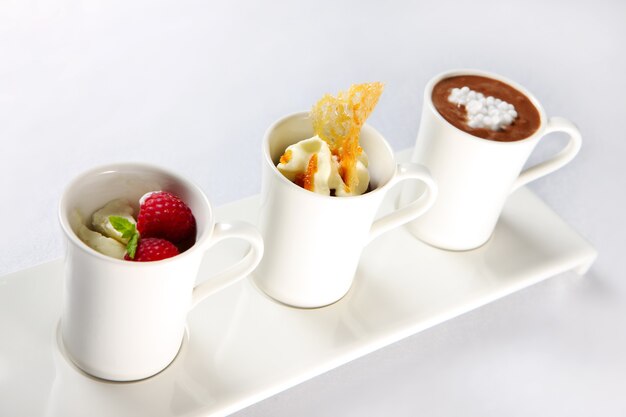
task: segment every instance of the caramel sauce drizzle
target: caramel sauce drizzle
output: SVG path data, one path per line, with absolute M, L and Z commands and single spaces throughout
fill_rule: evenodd
M 285 151 L 285 152 L 280 158 L 280 163 L 285 164 L 286 164 L 291 160 L 292 156 L 292 150 L 289 149 Z
M 318 154 L 313 154 L 309 160 L 305 173 L 298 174 L 296 177 L 296 183 L 307 190 L 314 191 L 314 176 L 318 169 Z M 301 185 L 298 181 L 301 175 Z

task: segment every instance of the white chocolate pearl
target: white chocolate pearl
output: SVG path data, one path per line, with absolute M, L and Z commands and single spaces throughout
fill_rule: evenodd
M 500 130 L 504 127 L 510 125 L 517 117 L 517 113 L 513 105 L 493 96 L 486 97 L 481 93 L 470 89 L 466 85 L 461 88 L 453 88 L 448 99 L 452 103 L 465 106 L 467 114 L 467 125 L 472 128 L 488 128 L 495 131 Z

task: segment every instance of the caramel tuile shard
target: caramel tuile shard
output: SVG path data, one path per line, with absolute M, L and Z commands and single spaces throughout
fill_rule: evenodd
M 383 90 L 384 85 L 378 82 L 352 85 L 348 91 L 341 92 L 335 97 L 327 94 L 315 104 L 311 112 L 311 116 L 315 133 L 321 138 L 328 143 L 332 153 L 337 156 L 339 163 L 339 172 L 348 190 L 353 189 L 358 185 L 358 179 L 356 169 L 357 160 L 362 151 L 359 145 L 359 137 L 361 128 L 375 107 Z

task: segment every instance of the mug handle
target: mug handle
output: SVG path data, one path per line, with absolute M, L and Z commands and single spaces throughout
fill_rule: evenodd
M 409 222 L 415 219 L 431 208 L 436 199 L 437 193 L 437 186 L 432 178 L 428 169 L 421 165 L 413 163 L 399 163 L 396 168 L 396 172 L 392 180 L 389 188 L 402 181 L 407 180 L 421 180 L 426 186 L 426 191 L 417 199 L 411 203 L 399 209 L 376 220 L 372 225 L 370 230 L 368 243 L 383 233 Z
M 264 246 L 262 237 L 255 227 L 245 222 L 233 222 L 229 223 L 215 223 L 210 245 L 206 250 L 223 240 L 233 238 L 244 240 L 251 244 L 248 252 L 241 260 L 202 283 L 195 286 L 193 290 L 191 308 L 195 307 L 197 304 L 209 296 L 234 283 L 251 273 L 259 263 L 263 255 Z
M 565 148 L 551 158 L 545 161 L 524 170 L 515 181 L 510 192 L 512 192 L 532 181 L 557 170 L 571 161 L 580 150 L 582 142 L 582 138 L 579 130 L 574 124 L 565 118 L 557 117 L 553 117 L 549 119 L 544 135 L 553 132 L 563 132 L 569 135 L 569 141 Z

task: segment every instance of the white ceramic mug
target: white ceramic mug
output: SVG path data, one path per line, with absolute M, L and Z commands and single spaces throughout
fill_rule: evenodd
M 579 130 L 568 120 L 558 117 L 546 118 L 546 114 L 538 100 L 523 87 L 499 75 L 477 70 L 455 70 L 440 74 L 429 81 L 425 89 L 421 122 L 412 161 L 423 165 L 429 169 L 439 188 L 438 198 L 432 209 L 408 225 L 409 230 L 419 239 L 433 246 L 450 250 L 469 250 L 483 245 L 491 236 L 507 197 L 515 190 L 531 181 L 557 170 L 572 160 L 581 148 L 581 136 Z M 443 79 L 460 75 L 477 75 L 501 81 L 520 91 L 533 103 L 540 115 L 540 125 L 536 132 L 524 139 L 510 142 L 500 142 L 477 137 L 458 129 L 443 118 L 432 103 L 432 92 L 435 85 Z M 552 132 L 563 132 L 569 135 L 569 143 L 562 151 L 545 161 L 521 171 L 534 148 L 543 137 Z M 406 185 L 401 200 L 410 202 L 424 191 L 417 185 Z
M 209 200 L 196 185 L 168 171 L 150 165 L 129 163 L 105 166 L 88 171 L 72 181 L 63 194 L 59 209 L 59 219 L 68 242 L 65 267 L 64 298 L 61 325 L 62 336 L 68 356 L 82 369 L 92 375 L 108 380 L 125 381 L 142 379 L 160 372 L 176 357 L 183 339 L 187 312 L 196 304 L 210 295 L 246 276 L 254 269 L 262 257 L 263 247 L 262 238 L 253 226 L 243 223 L 216 223 Z M 197 240 L 191 248 L 173 258 L 152 262 L 131 262 L 110 257 L 93 250 L 80 240 L 72 228 L 71 211 L 77 210 L 87 217 L 111 200 L 122 197 L 136 203 L 144 193 L 157 190 L 169 191 L 181 197 L 193 211 L 197 225 Z M 228 238 L 243 239 L 250 243 L 250 250 L 243 258 L 230 268 L 198 285 L 195 281 L 204 253 L 217 242 Z
M 367 124 L 363 126 L 360 137 L 361 146 L 368 155 L 371 191 L 359 196 L 342 197 L 324 196 L 304 189 L 293 183 L 281 174 L 276 167 L 280 157 L 288 146 L 315 134 L 308 113 L 297 113 L 280 119 L 269 128 L 263 140 L 262 183 L 260 218 L 260 227 L 265 243 L 265 256 L 252 276 L 259 288 L 278 301 L 293 306 L 307 308 L 319 307 L 331 304 L 343 297 L 348 291 L 352 283 L 362 249 L 370 241 L 382 233 L 399 226 L 419 216 L 431 207 L 436 197 L 436 187 L 427 170 L 415 164 L 396 164 L 392 150 L 381 134 Z M 429 191 L 406 207 L 375 220 L 376 213 L 387 191 L 399 182 L 408 179 L 420 180 Z

